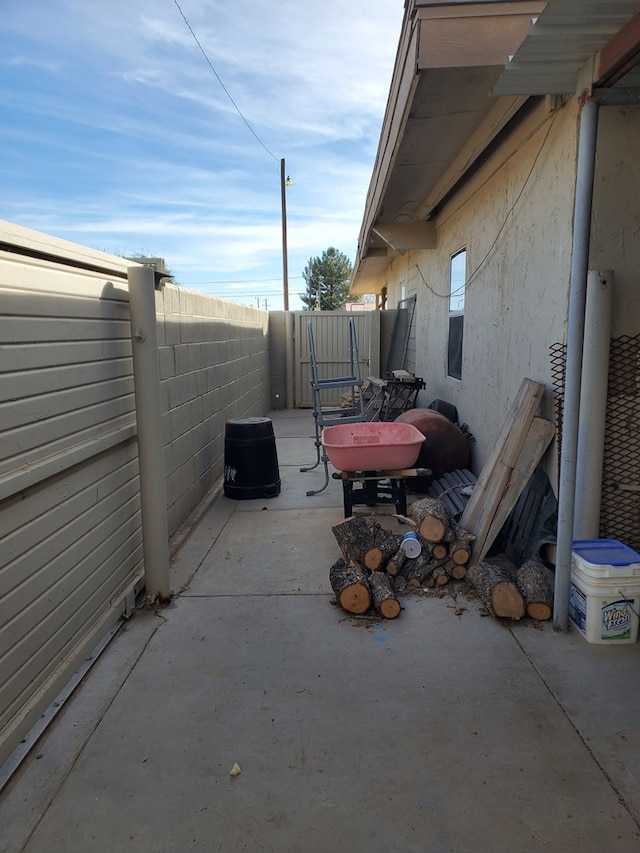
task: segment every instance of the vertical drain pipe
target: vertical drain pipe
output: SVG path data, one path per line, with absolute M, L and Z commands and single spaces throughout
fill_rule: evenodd
M 599 537 L 608 381 L 609 356 L 612 320 L 613 286 L 614 276 L 612 271 L 589 271 L 586 300 L 584 350 L 582 364 L 582 379 L 580 403 L 580 426 L 578 439 L 574 539 L 590 539 Z
M 574 210 L 572 261 L 569 301 L 565 391 L 563 413 L 562 446 L 559 487 L 558 528 L 554 597 L 554 626 L 561 630 L 567 630 L 575 505 L 580 396 L 585 319 L 585 313 L 593 190 L 599 106 L 594 100 L 588 100 L 582 110 L 580 118 Z
M 149 266 L 128 267 L 129 296 L 140 480 L 140 489 L 146 594 L 155 601 L 165 602 L 171 595 L 170 587 L 164 450 L 156 321 L 154 272 Z

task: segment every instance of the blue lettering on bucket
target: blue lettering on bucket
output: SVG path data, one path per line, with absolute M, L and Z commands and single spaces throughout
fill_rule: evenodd
M 604 605 L 601 610 L 601 639 L 629 639 L 631 636 L 632 618 L 632 608 L 633 600 L 623 599 Z
M 576 587 L 572 582 L 570 586 L 569 611 L 570 617 L 582 633 L 586 635 L 586 622 L 587 602 L 586 597 L 583 592 Z

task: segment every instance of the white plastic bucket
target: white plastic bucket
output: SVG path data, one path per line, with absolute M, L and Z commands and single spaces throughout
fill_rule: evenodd
M 569 618 L 590 644 L 620 644 L 637 642 L 640 607 L 640 578 L 626 577 L 595 577 L 581 570 L 574 564 L 571 575 L 569 602 Z

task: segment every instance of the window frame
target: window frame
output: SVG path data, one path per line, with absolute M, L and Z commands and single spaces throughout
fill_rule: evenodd
M 462 367 L 464 332 L 464 322 L 466 287 L 467 249 L 465 245 L 450 255 L 449 270 L 449 300 L 447 342 L 447 376 L 458 381 L 462 381 Z M 459 260 L 462 255 L 464 264 L 461 270 L 459 267 Z

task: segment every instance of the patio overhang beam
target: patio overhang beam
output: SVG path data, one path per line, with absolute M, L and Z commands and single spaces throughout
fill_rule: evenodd
M 596 60 L 594 85 L 599 86 L 613 86 L 640 63 L 640 11 L 600 50 Z
M 380 294 L 386 284 L 385 274 L 391 260 L 391 256 L 395 256 L 395 252 L 389 253 L 386 248 L 375 248 L 370 250 L 360 263 L 352 279 L 350 291 L 353 295 Z
M 372 231 L 394 250 L 400 252 L 415 249 L 432 249 L 436 247 L 436 230 L 433 222 L 419 222 L 408 221 L 404 222 L 380 222 L 372 226 Z

